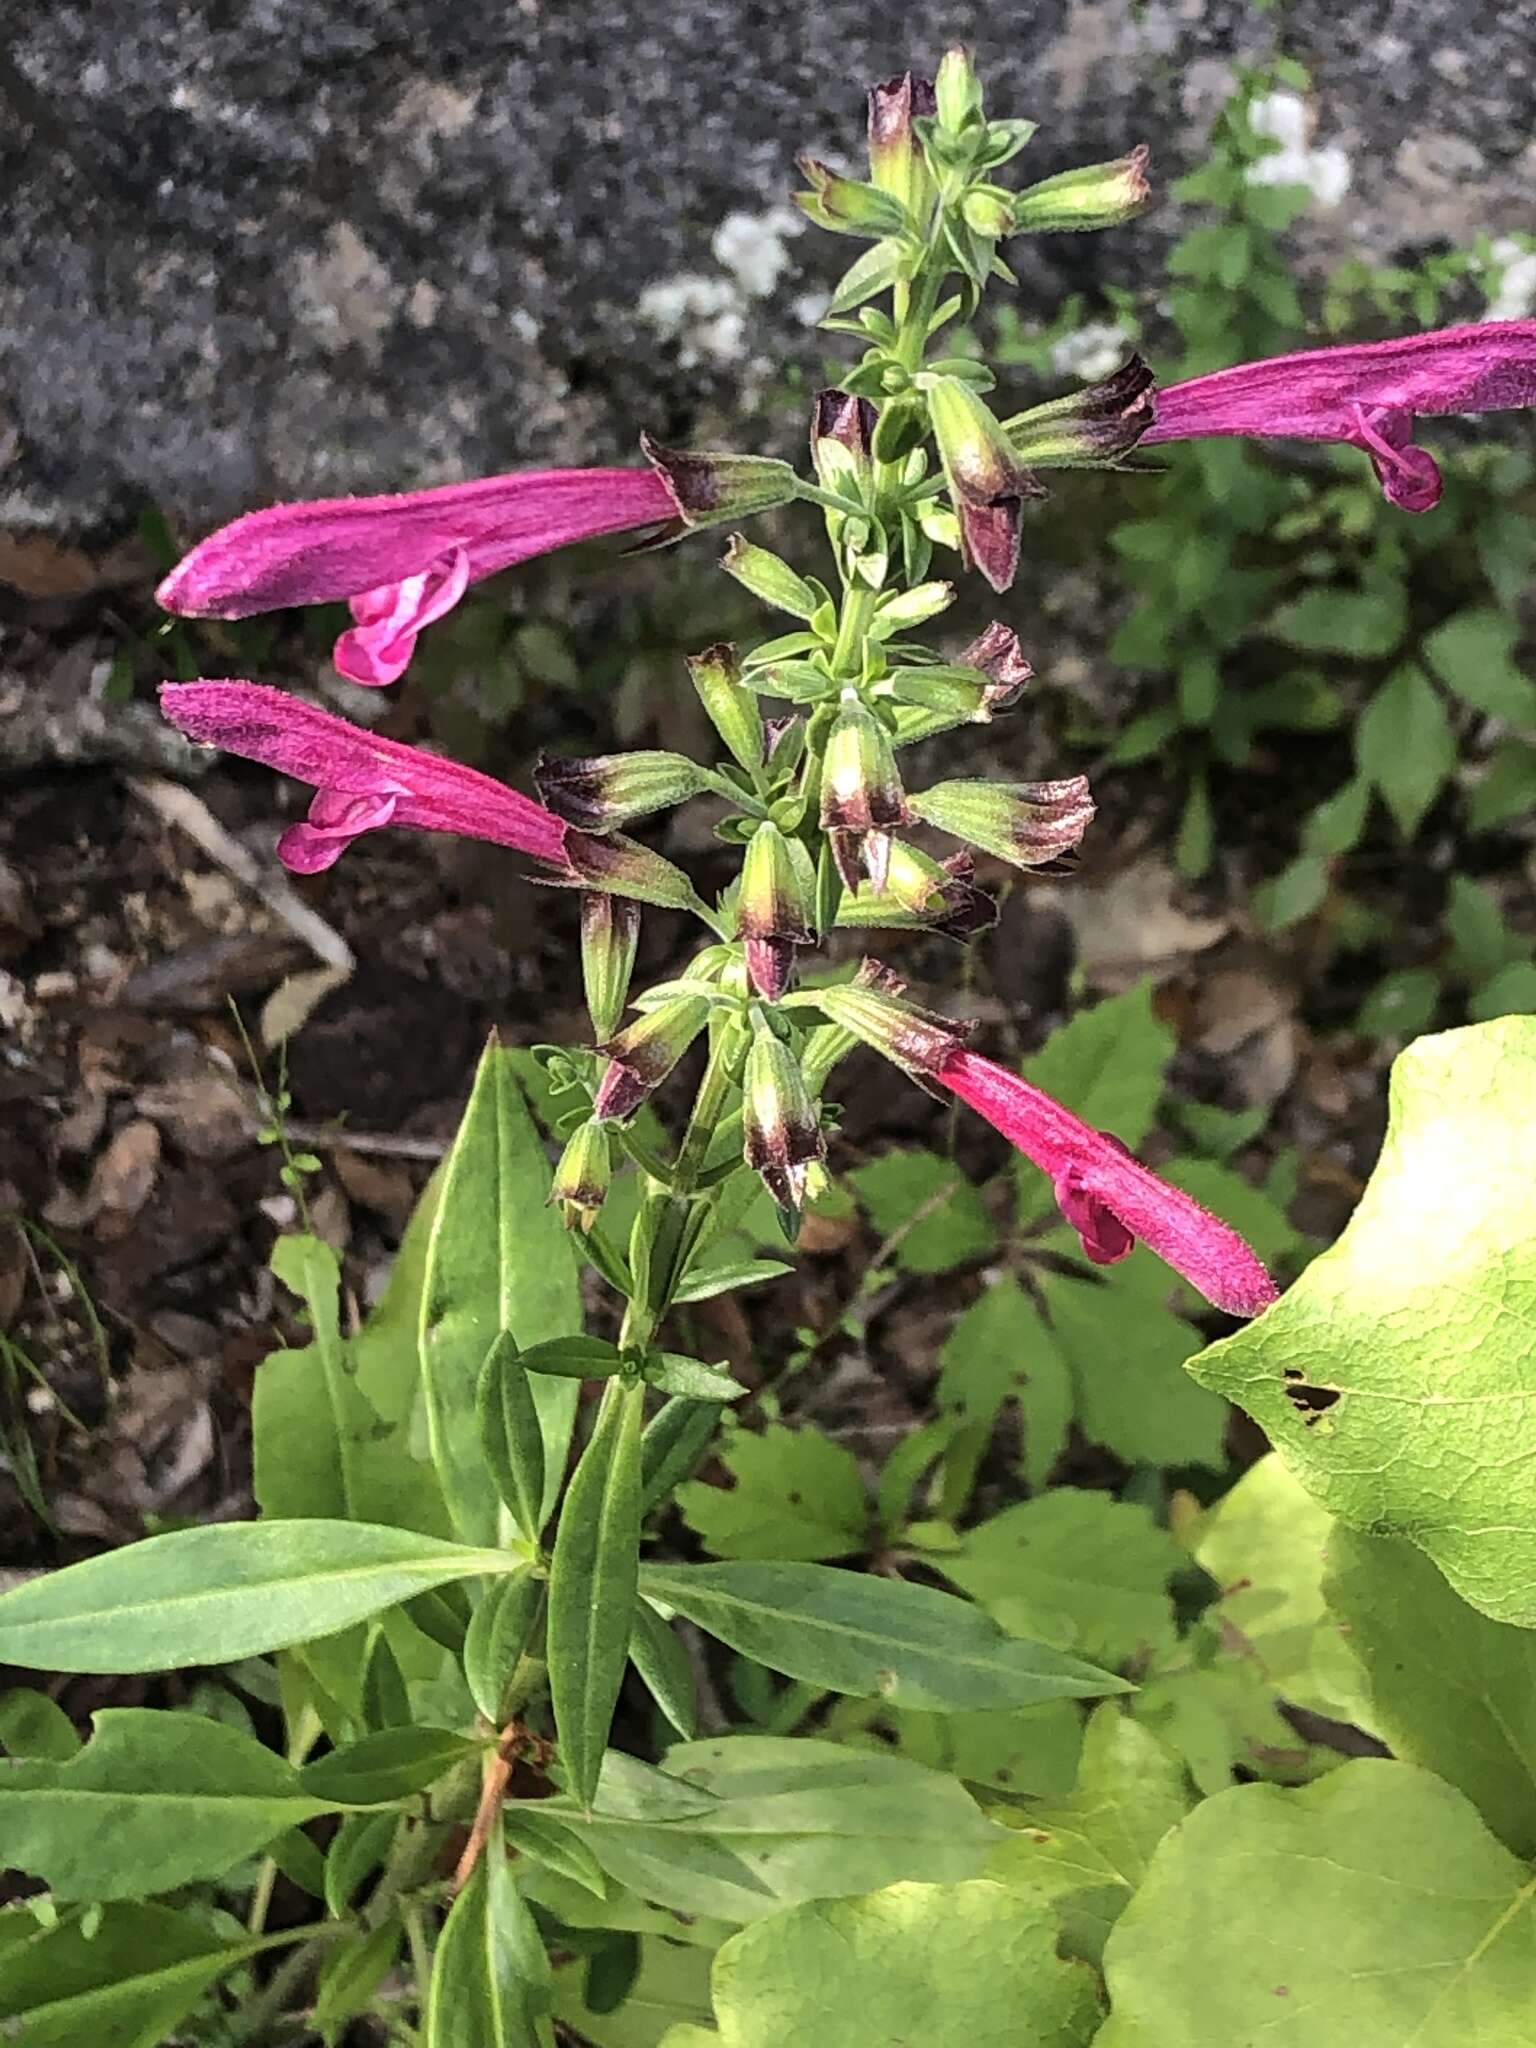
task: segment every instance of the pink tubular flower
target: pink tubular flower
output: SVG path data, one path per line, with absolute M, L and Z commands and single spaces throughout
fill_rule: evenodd
M 192 550 L 160 584 L 156 598 L 167 611 L 190 616 L 235 619 L 286 607 L 347 600 L 356 624 L 336 642 L 335 665 L 350 681 L 370 685 L 392 684 L 410 663 L 418 633 L 455 606 L 470 583 L 531 558 L 582 540 L 672 520 L 680 513 L 677 498 L 657 470 L 624 468 L 525 472 L 411 493 L 284 504 L 251 513 L 216 531 Z
M 1277 1298 L 1270 1276 L 1246 1242 L 1204 1207 L 1136 1161 L 1117 1139 L 1090 1128 L 1047 1094 L 997 1064 L 957 1046 L 941 1060 L 934 1077 L 987 1120 L 1052 1179 L 1059 1207 L 1081 1237 L 1085 1254 L 1096 1264 L 1112 1264 L 1128 1255 L 1138 1238 L 1214 1304 L 1235 1316 L 1254 1317 Z
M 1415 418 L 1525 408 L 1536 404 L 1536 319 L 1470 324 L 1381 342 L 1323 348 L 1240 365 L 1168 387 L 1156 393 L 1156 422 L 1141 438 L 1141 446 L 1212 436 L 1263 436 L 1336 442 L 1360 447 L 1368 454 L 1388 501 L 1404 510 L 1424 513 L 1439 503 L 1441 474 L 1431 454 L 1412 444 Z
M 380 737 L 282 690 L 245 681 L 217 680 L 162 685 L 159 698 L 166 717 L 192 740 L 222 748 L 314 786 L 316 792 L 306 821 L 287 828 L 276 847 L 281 861 L 295 872 L 309 874 L 329 868 L 355 836 L 390 824 L 446 832 L 513 848 L 572 879 L 567 850 L 568 825 L 549 811 L 488 776 L 417 747 Z

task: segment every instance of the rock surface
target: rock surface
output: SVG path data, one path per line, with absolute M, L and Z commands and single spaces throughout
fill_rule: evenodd
M 639 424 L 678 434 L 698 418 L 739 416 L 742 383 L 762 387 L 786 360 L 816 375 L 815 301 L 852 245 L 807 231 L 785 207 L 797 147 L 856 157 L 863 83 L 912 63 L 929 68 L 953 35 L 976 45 L 995 108 L 1041 120 L 1028 163 L 1036 176 L 1149 139 L 1166 176 L 1193 162 L 1235 62 L 1263 52 L 1275 19 L 1229 0 L 964 0 L 910 16 L 834 0 L 338 0 L 107 0 L 50 7 L 0 0 L 0 181 L 10 201 L 0 260 L 0 533 L 97 534 L 152 500 L 188 532 L 275 496 L 428 483 L 532 461 L 623 460 Z M 1388 0 L 1342 12 L 1329 0 L 1299 0 L 1287 10 L 1288 48 L 1313 68 L 1317 135 L 1347 162 L 1348 196 L 1299 231 L 1319 255 L 1354 247 L 1378 256 L 1527 223 L 1536 109 L 1528 10 L 1487 0 Z M 1172 211 L 1116 235 L 1032 244 L 1023 264 L 1026 304 L 1101 278 L 1150 279 Z

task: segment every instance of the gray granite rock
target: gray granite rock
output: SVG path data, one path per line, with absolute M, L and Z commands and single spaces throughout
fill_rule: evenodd
M 1028 161 L 1039 174 L 1149 139 L 1166 174 L 1192 162 L 1236 60 L 1262 51 L 1274 18 L 1233 0 L 967 0 L 906 12 L 832 0 L 251 0 L 0 1 L 0 178 L 9 216 L 0 247 L 0 532 L 93 533 L 153 499 L 187 531 L 276 496 L 428 483 L 532 461 L 623 460 L 641 423 L 668 434 L 739 413 L 739 397 L 786 361 L 816 375 L 815 301 L 851 245 L 795 227 L 784 206 L 797 146 L 851 159 L 859 148 L 862 84 L 911 63 L 927 68 L 955 35 L 977 46 L 995 109 L 1031 113 L 1043 124 Z M 1318 134 L 1348 159 L 1350 194 L 1300 230 L 1313 253 L 1388 252 L 1528 223 L 1536 117 L 1531 0 L 1381 0 L 1341 10 L 1334 0 L 1293 0 L 1286 33 L 1316 77 Z M 1147 280 L 1176 221 L 1169 213 L 1112 235 L 1031 245 L 1024 285 L 1036 302 L 1101 276 Z

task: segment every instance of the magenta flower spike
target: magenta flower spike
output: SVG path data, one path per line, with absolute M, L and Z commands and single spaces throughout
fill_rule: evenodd
M 1443 481 L 1433 456 L 1412 443 L 1416 418 L 1527 408 L 1536 404 L 1536 319 L 1471 324 L 1380 342 L 1324 348 L 1247 363 L 1161 389 L 1156 396 L 1156 422 L 1141 438 L 1141 446 L 1216 436 L 1259 436 L 1338 442 L 1367 452 L 1388 501 L 1406 511 L 1427 512 L 1439 502 Z
M 367 685 L 392 684 L 408 667 L 419 632 L 455 606 L 470 584 L 510 566 L 582 540 L 670 521 L 680 514 L 677 498 L 657 470 L 623 468 L 524 472 L 417 492 L 277 505 L 240 517 L 203 540 L 162 580 L 156 599 L 166 610 L 187 616 L 237 619 L 285 607 L 346 600 L 356 623 L 336 642 L 335 665 L 348 680 Z
M 1196 1201 L 1140 1164 L 1116 1138 L 1092 1129 L 1055 1100 L 1010 1071 L 960 1047 L 944 1056 L 934 1077 L 975 1110 L 1052 1179 L 1058 1206 L 1081 1238 L 1086 1256 L 1096 1264 L 1111 1265 L 1129 1254 L 1138 1238 L 1215 1305 L 1235 1316 L 1257 1316 L 1278 1297 L 1272 1279 L 1245 1240 Z
M 573 879 L 565 845 L 570 828 L 553 813 L 488 776 L 423 749 L 375 735 L 280 689 L 236 679 L 161 685 L 160 697 L 163 714 L 189 738 L 247 758 L 316 788 L 307 820 L 289 827 L 277 842 L 278 857 L 294 872 L 309 874 L 329 868 L 357 835 L 389 825 L 452 833 L 513 848 Z

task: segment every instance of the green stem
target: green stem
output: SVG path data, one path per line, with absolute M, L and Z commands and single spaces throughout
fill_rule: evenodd
M 431 1953 L 426 1933 L 425 1919 L 420 1905 L 412 1900 L 402 1905 L 402 1917 L 416 1982 L 419 2017 L 424 2029 L 430 1984 L 431 1966 Z
M 838 634 L 831 658 L 833 677 L 844 680 L 857 680 L 862 672 L 865 636 L 874 614 L 879 593 L 861 579 L 856 579 L 845 588 L 839 623 Z

